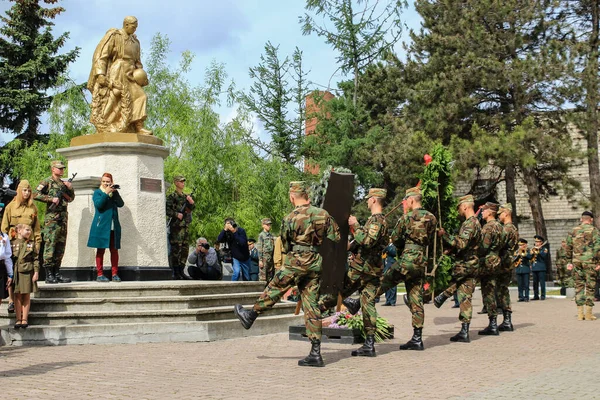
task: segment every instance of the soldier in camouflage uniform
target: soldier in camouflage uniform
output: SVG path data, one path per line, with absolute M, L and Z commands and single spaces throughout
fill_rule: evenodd
M 503 323 L 498 326 L 498 331 L 513 331 L 514 329 L 512 322 L 512 312 L 509 289 L 510 284 L 514 267 L 513 262 L 514 255 L 518 248 L 519 233 L 517 228 L 512 222 L 512 205 L 508 203 L 501 206 L 499 210 L 499 219 L 503 227 L 503 246 L 500 253 L 501 259 L 501 267 L 496 281 L 497 287 L 497 298 L 498 308 L 503 309 Z
M 51 176 L 41 181 L 34 191 L 34 200 L 47 203 L 47 210 L 45 215 L 43 227 L 41 231 L 42 237 L 44 243 L 43 260 L 46 276 L 46 283 L 68 283 L 72 281 L 67 278 L 63 278 L 59 271 L 64 253 L 66 243 L 68 220 L 67 204 L 75 199 L 75 195 L 71 182 L 63 182 L 61 178 L 64 172 L 65 166 L 61 161 L 55 160 L 51 162 Z M 50 209 L 51 204 L 55 204 L 54 208 Z M 58 197 L 62 190 L 62 197 Z
M 274 238 L 270 231 L 272 222 L 269 218 L 266 218 L 261 220 L 263 231 L 259 234 L 256 246 L 259 256 L 259 280 L 265 282 L 269 282 L 272 278 L 274 274 Z
M 479 268 L 479 246 L 481 239 L 481 227 L 474 211 L 474 199 L 472 195 L 467 195 L 460 198 L 458 202 L 458 213 L 465 218 L 456 237 L 440 229 L 438 233 L 446 244 L 450 246 L 456 257 L 456 261 L 453 267 L 451 285 L 434 299 L 434 305 L 438 308 L 457 291 L 460 311 L 458 316 L 461 323 L 461 331 L 449 339 L 452 341 L 470 343 L 469 328 L 472 316 L 472 297 L 475 287 L 475 281 Z
M 188 279 L 183 271 L 186 264 L 189 244 L 188 233 L 188 228 L 191 222 L 191 213 L 195 206 L 194 201 L 190 195 L 183 193 L 186 181 L 185 177 L 179 175 L 174 177 L 173 181 L 175 186 L 175 191 L 168 196 L 166 202 L 166 215 L 169 221 L 169 241 L 170 247 L 169 262 L 172 269 L 172 273 L 173 279 Z
M 385 218 L 382 212 L 384 199 L 387 193 L 385 189 L 371 188 L 367 196 L 367 205 L 372 214 L 362 228 L 354 216 L 350 216 L 348 222 L 354 237 L 354 242 L 357 247 L 357 253 L 349 265 L 341 296 L 345 299 L 344 303 L 351 313 L 356 313 L 359 307 L 362 307 L 363 320 L 366 337 L 364 345 L 350 354 L 354 356 L 363 356 L 376 357 L 375 347 L 374 349 L 377 315 L 375 304 L 375 293 L 380 285 L 383 268 L 382 253 L 388 244 L 387 225 Z M 319 305 L 322 312 L 336 305 L 337 297 L 330 295 L 326 295 L 320 298 Z M 352 300 L 349 296 L 357 291 L 361 292 L 360 300 Z
M 322 258 L 318 250 L 326 237 L 335 242 L 340 241 L 340 234 L 338 225 L 328 212 L 322 209 L 311 205 L 308 199 L 308 183 L 299 181 L 290 183 L 289 198 L 295 209 L 283 219 L 281 230 L 281 241 L 286 255 L 283 266 L 269 283 L 251 310 L 244 309 L 240 304 L 235 305 L 235 314 L 245 329 L 249 329 L 259 314 L 268 309 L 273 307 L 290 288 L 297 285 L 301 293 L 307 335 L 311 342 L 311 350 L 309 356 L 297 362 L 299 366 L 310 366 L 323 367 L 324 363 L 320 353 L 321 334 L 322 328 L 321 312 L 318 305 L 322 264 Z
M 574 282 L 573 277 L 571 271 L 567 270 L 567 266 L 568 262 L 566 255 L 566 249 L 567 245 L 566 239 L 561 242 L 560 248 L 559 248 L 556 253 L 557 276 L 561 286 L 561 294 L 565 296 L 567 287 L 574 287 Z
M 496 280 L 501 270 L 501 262 L 500 253 L 503 247 L 503 228 L 500 222 L 495 218 L 498 211 L 498 204 L 487 202 L 481 209 L 482 216 L 486 223 L 482 229 L 482 239 L 480 247 L 480 276 L 484 305 L 487 310 L 489 321 L 489 325 L 485 329 L 478 332 L 479 335 L 499 335 L 497 324 Z
M 567 268 L 574 275 L 576 296 L 575 296 L 578 312 L 578 320 L 586 320 L 591 321 L 596 319 L 592 312 L 594 304 L 594 297 L 595 281 L 597 273 L 600 269 L 600 231 L 593 224 L 593 214 L 589 211 L 583 211 L 581 219 L 581 224 L 573 229 L 571 233 L 567 236 L 566 245 L 566 256 L 568 263 Z M 584 318 L 584 305 L 586 308 Z
M 437 221 L 434 215 L 422 208 L 420 188 L 416 187 L 407 190 L 404 200 L 405 214 L 398 222 L 392 232 L 391 237 L 398 248 L 404 248 L 401 255 L 398 259 L 383 276 L 382 283 L 375 296 L 380 296 L 403 280 L 408 294 L 408 303 L 412 316 L 413 336 L 407 343 L 400 346 L 400 350 L 423 350 L 422 331 L 424 320 L 423 295 L 423 282 L 428 261 L 425 255 L 425 251 L 435 230 Z M 405 245 L 400 244 L 404 239 Z

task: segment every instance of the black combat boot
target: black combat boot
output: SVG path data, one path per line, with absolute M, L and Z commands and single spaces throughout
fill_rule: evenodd
M 242 305 L 236 304 L 234 308 L 234 313 L 241 323 L 245 329 L 250 329 L 257 317 L 258 313 L 252 309 L 250 310 L 244 309 Z
M 71 279 L 62 277 L 62 276 L 59 271 L 60 267 L 54 267 L 54 274 L 55 278 L 58 283 L 71 283 Z
M 414 328 L 414 332 L 412 337 L 406 344 L 400 345 L 399 349 L 402 350 L 424 350 L 424 348 L 422 340 L 422 328 Z
M 52 267 L 44 267 L 46 275 L 45 283 L 50 284 L 54 284 L 58 283 L 58 282 L 55 277 L 54 274 Z
M 468 343 L 470 342 L 469 333 L 469 329 L 470 323 L 462 323 L 462 326 L 460 331 L 454 336 L 450 338 L 450 341 L 455 342 L 461 342 Z
M 324 363 L 320 353 L 320 347 L 321 341 L 316 339 L 311 341 L 311 350 L 308 356 L 303 359 L 298 361 L 298 366 L 324 367 Z
M 476 313 L 480 314 L 487 314 L 487 309 L 485 305 L 484 305 L 481 311 Z
M 359 310 L 361 305 L 359 299 L 354 299 L 349 297 L 345 299 L 344 299 L 342 303 L 348 310 L 352 315 L 356 314 Z
M 511 319 L 511 314 L 513 314 L 509 311 L 504 311 L 503 314 L 503 319 L 504 317 L 502 324 L 498 327 L 498 331 L 514 331 L 514 328 Z
M 184 280 L 191 280 L 192 278 L 185 274 L 184 269 L 186 267 L 178 267 L 179 273 L 180 278 Z
M 499 333 L 497 325 L 497 318 L 498 317 L 494 316 L 493 317 L 489 317 L 489 325 L 485 329 L 478 332 L 479 335 L 499 335 Z
M 449 297 L 444 293 L 446 292 L 443 292 L 434 298 L 434 304 L 436 308 L 440 308 Z
M 352 351 L 351 355 L 353 356 L 376 357 L 375 346 L 374 348 L 375 339 L 374 335 L 366 335 L 365 343 L 359 349 Z

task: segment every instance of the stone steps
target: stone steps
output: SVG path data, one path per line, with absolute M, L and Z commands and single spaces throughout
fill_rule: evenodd
M 160 342 L 200 342 L 220 340 L 269 334 L 287 331 L 289 326 L 302 323 L 302 317 L 291 314 L 273 316 L 266 314 L 256 320 L 251 330 L 244 330 L 237 319 L 203 322 L 169 322 L 110 324 L 99 324 L 63 326 L 31 325 L 26 330 L 1 327 L 0 334 L 0 344 L 17 346 L 28 345 L 56 345 L 89 344 L 137 343 Z
M 34 294 L 33 298 L 94 298 L 117 297 L 137 297 L 195 295 L 224 294 L 255 292 L 262 292 L 265 283 L 256 282 L 192 281 L 151 281 L 149 282 L 125 282 L 117 283 L 79 282 L 67 284 L 51 284 L 39 283 L 40 291 Z
M 219 294 L 184 296 L 158 296 L 138 297 L 68 298 L 31 298 L 32 309 L 42 312 L 56 312 L 67 311 L 71 312 L 86 311 L 129 310 L 167 310 L 190 309 L 209 307 L 226 306 L 232 306 L 239 303 L 244 304 L 252 304 L 259 296 L 261 292 L 249 292 L 247 293 Z M 0 316 L 5 315 L 0 312 Z
M 174 341 L 206 341 L 273 333 L 286 332 L 289 326 L 302 323 L 302 317 L 293 315 L 297 303 L 281 302 L 259 318 L 251 330 L 245 331 L 233 314 L 233 305 L 239 303 L 250 307 L 262 292 L 265 283 L 251 282 L 156 281 L 152 282 L 128 282 L 104 284 L 95 282 L 49 285 L 40 282 L 40 289 L 32 298 L 28 329 L 14 329 L 14 314 L 9 314 L 4 303 L 0 311 L 0 344 L 17 345 L 51 345 L 97 343 L 124 343 Z

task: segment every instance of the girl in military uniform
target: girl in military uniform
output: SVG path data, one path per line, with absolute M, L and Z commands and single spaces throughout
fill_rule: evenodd
M 30 293 L 38 291 L 37 285 L 39 270 L 38 249 L 35 242 L 32 238 L 32 230 L 30 226 L 25 224 L 18 224 L 16 227 L 17 239 L 11 242 L 14 271 L 14 280 L 13 284 L 14 288 L 16 317 L 15 328 L 28 328 L 28 317 L 30 306 Z
M 26 224 L 33 228 L 33 237 L 39 250 L 42 239 L 38 214 L 38 210 L 33 201 L 32 188 L 27 180 L 21 180 L 16 190 L 17 194 L 10 203 L 6 206 L 3 217 L 0 230 L 9 235 L 11 241 L 16 238 L 15 227 L 19 224 Z M 9 288 L 9 312 L 14 312 L 14 308 L 12 288 Z

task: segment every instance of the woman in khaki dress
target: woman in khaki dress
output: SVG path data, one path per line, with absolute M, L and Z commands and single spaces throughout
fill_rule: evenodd
M 10 203 L 6 206 L 2 220 L 0 231 L 8 234 L 11 241 L 16 238 L 16 234 L 13 229 L 19 224 L 27 224 L 32 228 L 34 241 L 39 252 L 42 240 L 37 208 L 33 201 L 32 190 L 28 180 L 21 180 L 17 188 L 17 194 Z M 9 301 L 8 312 L 14 312 L 13 292 L 12 288 L 9 288 Z
M 14 274 L 14 280 L 13 284 L 14 288 L 15 306 L 16 317 L 15 328 L 28 328 L 28 316 L 30 308 L 30 293 L 38 291 L 37 284 L 39 273 L 39 263 L 37 246 L 35 242 L 32 238 L 32 230 L 30 226 L 25 224 L 18 224 L 15 228 L 18 237 L 11 243 L 12 251 Z

